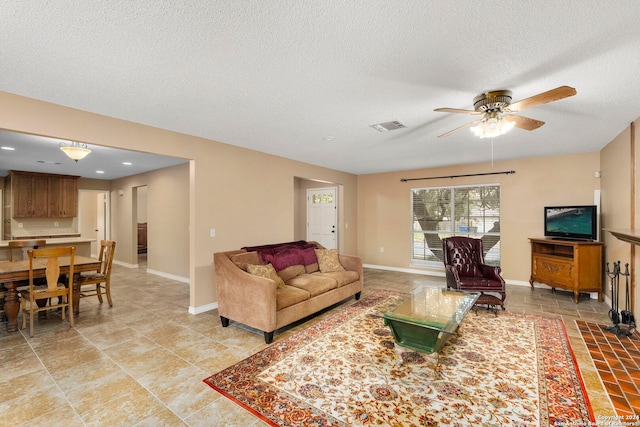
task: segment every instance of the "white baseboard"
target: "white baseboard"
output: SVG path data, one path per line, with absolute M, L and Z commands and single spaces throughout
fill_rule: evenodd
M 390 271 L 394 271 L 424 275 L 438 277 L 445 277 L 445 273 L 437 271 L 395 267 L 367 264 L 363 264 L 363 267 L 368 268 Z M 505 277 L 505 283 L 511 285 L 531 287 L 531 284 L 527 281 L 507 279 Z M 552 288 L 545 284 L 534 282 L 534 287 L 550 289 Z M 597 299 L 599 293 L 590 293 L 590 299 Z M 605 295 L 605 301 L 611 307 L 611 301 Z
M 424 270 L 408 268 L 403 268 L 386 266 L 378 265 L 367 264 L 363 264 L 363 268 L 369 268 L 382 270 L 403 272 L 408 273 L 419 274 L 423 275 L 441 277 L 445 277 L 444 272 L 440 272 L 431 270 Z
M 148 274 L 152 274 L 172 280 L 187 284 L 190 284 L 190 279 L 188 278 L 167 273 L 151 269 L 147 269 L 146 271 Z M 190 306 L 188 310 L 189 314 L 198 314 L 217 309 L 219 303 L 215 302 L 206 305 L 195 307 Z M 114 260 L 113 263 L 129 268 L 138 268 L 138 264 L 131 264 L 120 261 Z
M 218 308 L 218 304 L 219 303 L 216 302 L 208 304 L 202 306 L 194 307 L 190 306 L 189 309 L 189 313 L 192 314 L 200 314 L 205 312 L 214 310 Z
M 171 274 L 147 268 L 146 273 L 152 274 L 172 280 L 188 284 L 190 284 L 190 279 L 184 277 Z M 138 268 L 140 264 L 131 264 L 120 261 L 114 259 L 112 263 L 119 265 L 129 268 Z
M 184 277 L 171 274 L 147 268 L 147 273 L 152 274 L 172 280 L 188 284 L 190 284 L 190 282 L 189 278 Z
M 138 268 L 138 264 L 133 264 L 127 263 L 120 261 L 114 259 L 113 262 L 115 264 L 129 268 Z

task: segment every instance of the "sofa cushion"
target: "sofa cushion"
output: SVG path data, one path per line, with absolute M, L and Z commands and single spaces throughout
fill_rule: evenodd
M 290 279 L 305 273 L 305 267 L 300 264 L 296 264 L 298 265 L 293 265 L 276 272 L 282 279 L 285 283 Z
M 288 307 L 306 300 L 310 299 L 310 293 L 298 288 L 284 285 L 283 287 L 276 289 L 276 309 L 279 310 Z
M 259 265 L 247 264 L 247 271 L 251 274 L 269 279 L 274 280 L 278 288 L 284 287 L 285 284 L 281 277 L 277 274 L 275 270 L 271 264 Z
M 245 271 L 247 271 L 247 264 L 260 265 L 264 264 L 260 258 L 257 252 L 253 251 L 254 252 L 245 252 L 232 255 L 229 257 L 232 262 L 240 268 Z
M 319 265 L 316 261 L 315 263 L 307 265 L 305 265 L 305 272 L 308 273 L 313 273 L 319 271 Z
M 315 252 L 318 259 L 319 268 L 321 272 L 344 271 L 344 267 L 340 263 L 337 249 L 316 249 Z
M 354 282 L 359 279 L 359 274 L 354 271 L 348 271 L 343 271 L 325 272 L 327 273 L 319 272 L 311 274 L 314 276 L 331 278 L 331 279 L 336 281 L 339 288 L 343 286 Z
M 459 289 L 463 291 L 466 290 L 471 290 L 476 291 L 480 289 L 483 289 L 487 291 L 502 291 L 503 287 L 502 282 L 498 281 L 480 277 L 473 278 L 461 278 L 459 286 Z
M 338 287 L 336 280 L 330 277 L 325 277 L 314 274 L 305 274 L 293 278 L 286 282 L 287 285 L 307 291 L 312 297 L 316 296 Z

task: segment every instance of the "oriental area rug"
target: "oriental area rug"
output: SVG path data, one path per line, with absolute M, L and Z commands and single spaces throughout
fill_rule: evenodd
M 593 425 L 594 418 L 574 356 L 568 341 L 564 324 L 559 320 L 499 311 L 496 315 L 489 311 L 469 312 L 454 335 L 448 341 L 437 358 L 394 346 L 393 337 L 382 319 L 371 314 L 381 312 L 400 295 L 394 292 L 378 291 L 307 328 L 275 343 L 242 361 L 205 379 L 205 383 L 272 426 L 527 426 Z

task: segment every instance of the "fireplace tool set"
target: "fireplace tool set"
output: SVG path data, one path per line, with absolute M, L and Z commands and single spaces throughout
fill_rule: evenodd
M 635 328 L 635 320 L 633 315 L 630 310 L 629 279 L 630 274 L 628 269 L 629 263 L 625 264 L 625 270 L 622 274 L 619 261 L 613 263 L 613 270 L 610 270 L 609 263 L 606 263 L 606 272 L 611 281 L 612 301 L 612 307 L 609 311 L 609 316 L 613 323 L 612 327 L 605 328 L 606 331 L 612 332 L 619 336 L 631 336 Z M 625 309 L 620 312 L 618 308 L 619 301 L 620 279 L 620 275 L 625 276 Z M 621 324 L 626 325 L 624 329 Z

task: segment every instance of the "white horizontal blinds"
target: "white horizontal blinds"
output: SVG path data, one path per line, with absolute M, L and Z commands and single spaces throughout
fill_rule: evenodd
M 413 214 L 412 225 L 413 229 L 412 238 L 412 260 L 416 260 L 439 265 L 442 264 L 442 252 L 441 233 L 450 234 L 452 229 L 452 224 L 449 220 L 452 204 L 453 188 L 425 188 L 412 190 L 412 208 Z
M 493 184 L 480 186 L 466 187 L 445 187 L 412 189 L 412 263 L 443 268 L 441 239 L 445 237 L 460 235 L 468 236 L 482 239 L 485 247 L 485 259 L 489 264 L 500 265 L 500 226 L 500 185 Z

